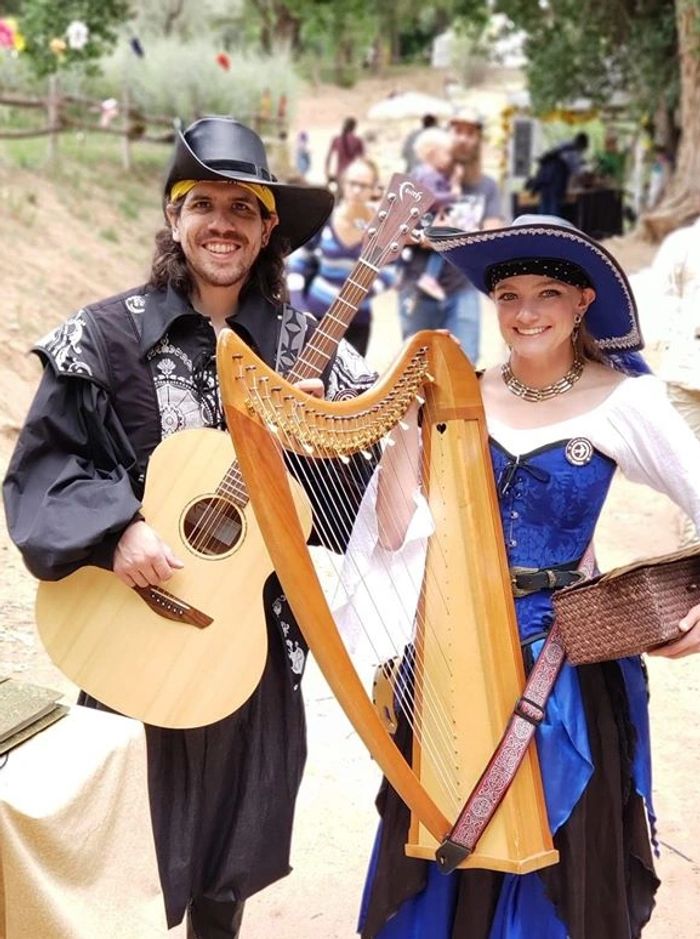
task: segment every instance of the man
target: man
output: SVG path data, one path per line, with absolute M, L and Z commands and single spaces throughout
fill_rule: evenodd
M 442 264 L 435 278 L 437 290 L 433 288 L 430 295 L 418 285 L 426 285 L 425 274 L 431 252 L 420 248 L 410 252 L 404 263 L 399 290 L 401 328 L 404 339 L 422 329 L 441 328 L 449 330 L 460 342 L 465 352 L 474 364 L 478 361 L 480 345 L 480 300 L 478 292 L 463 274 L 450 264 Z M 481 161 L 483 123 L 482 118 L 470 109 L 463 109 L 450 119 L 450 129 L 454 179 L 459 194 L 447 213 L 437 216 L 433 224 L 469 230 L 497 228 L 504 224 L 500 194 L 496 181 L 482 172 Z
M 9 528 L 31 571 L 41 579 L 57 579 L 86 564 L 110 569 L 130 587 L 161 584 L 185 563 L 139 513 L 149 455 L 164 436 L 188 427 L 224 427 L 215 366 L 215 335 L 226 325 L 235 330 L 272 366 L 289 367 L 315 322 L 285 305 L 284 254 L 305 242 L 326 221 L 334 201 L 326 189 L 281 184 L 270 174 L 262 141 L 252 130 L 230 119 L 204 117 L 179 134 L 164 190 L 165 227 L 158 233 L 149 283 L 83 309 L 35 346 L 46 370 L 9 466 L 4 491 Z M 156 847 L 169 927 L 179 923 L 187 911 L 189 939 L 227 939 L 238 936 L 245 898 L 288 873 L 293 810 L 306 753 L 303 704 L 299 687 L 305 647 L 274 575 L 263 589 L 269 654 L 258 689 L 238 711 L 208 727 L 175 731 L 147 726 L 149 790 Z M 343 342 L 323 376 L 329 396 L 355 394 L 374 380 L 356 353 Z M 306 381 L 307 391 L 323 393 L 318 379 Z M 135 936 L 136 925 L 124 923 L 124 936 Z M 82 695 L 82 703 L 99 708 L 99 703 Z
M 579 132 L 574 138 L 551 149 L 540 157 L 537 173 L 525 186 L 532 192 L 539 195 L 539 214 L 564 216 L 564 204 L 570 183 L 580 174 L 583 168 L 583 155 L 588 147 L 589 141 L 586 132 Z

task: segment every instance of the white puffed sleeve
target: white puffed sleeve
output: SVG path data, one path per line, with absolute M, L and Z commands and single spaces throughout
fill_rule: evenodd
M 689 426 L 668 399 L 664 383 L 654 376 L 649 375 L 625 380 L 613 396 L 605 414 L 607 427 L 604 435 L 610 438 L 610 446 L 605 448 L 616 461 L 623 474 L 631 481 L 645 484 L 667 495 L 694 521 L 696 528 L 700 534 L 700 443 Z
M 350 651 L 378 663 L 396 655 L 413 638 L 413 623 L 422 581 L 428 540 L 434 529 L 431 513 L 423 496 L 418 491 L 414 495 L 415 508 L 402 545 L 396 550 L 384 549 L 379 540 L 376 504 L 380 463 L 365 493 L 341 568 L 338 584 L 331 602 L 334 617 Z M 373 623 L 372 633 L 368 634 L 364 626 Z

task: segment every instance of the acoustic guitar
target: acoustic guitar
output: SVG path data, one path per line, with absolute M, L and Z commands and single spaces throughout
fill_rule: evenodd
M 141 514 L 186 564 L 161 586 L 130 589 L 111 572 L 88 565 L 57 582 L 40 582 L 36 602 L 36 619 L 40 637 L 52 661 L 68 678 L 99 701 L 124 714 L 161 727 L 184 728 L 210 724 L 236 711 L 248 698 L 260 680 L 268 651 L 261 589 L 273 568 L 256 522 L 228 433 L 210 429 L 195 429 L 174 434 L 160 442 L 149 462 Z M 393 175 L 376 214 L 365 233 L 359 260 L 286 378 L 292 382 L 320 376 L 381 267 L 395 259 L 408 240 L 417 239 L 416 225 L 435 197 L 402 174 Z M 300 484 L 289 478 L 307 536 L 311 526 L 311 511 Z

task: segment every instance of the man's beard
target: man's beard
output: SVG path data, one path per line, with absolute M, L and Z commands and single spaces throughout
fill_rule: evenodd
M 246 280 L 252 267 L 244 261 L 239 262 L 227 268 L 218 268 L 214 265 L 202 265 L 188 260 L 188 265 L 195 281 L 203 286 L 220 287 L 231 287 Z

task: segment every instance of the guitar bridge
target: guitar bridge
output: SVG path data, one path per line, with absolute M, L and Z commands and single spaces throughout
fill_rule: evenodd
M 134 590 L 154 612 L 166 619 L 204 629 L 212 623 L 214 619 L 161 587 L 142 587 L 134 586 Z

